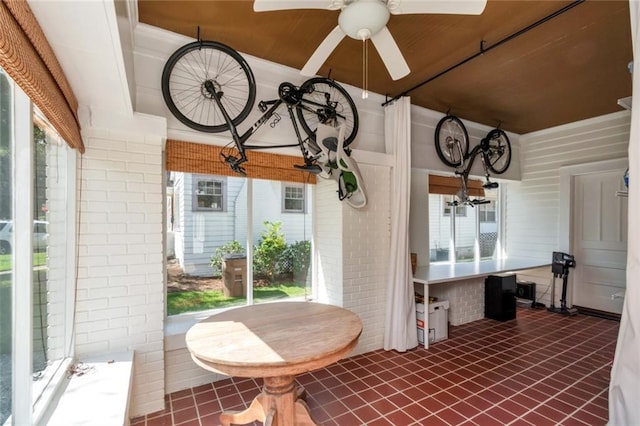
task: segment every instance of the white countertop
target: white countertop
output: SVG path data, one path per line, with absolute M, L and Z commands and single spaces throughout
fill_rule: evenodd
M 433 284 L 491 275 L 492 274 L 503 273 L 536 268 L 541 267 L 550 267 L 552 261 L 543 261 L 534 259 L 518 258 L 506 258 L 508 259 L 490 260 L 475 262 L 448 264 L 434 264 L 427 266 L 422 266 L 417 268 L 413 278 L 414 282 L 426 284 Z

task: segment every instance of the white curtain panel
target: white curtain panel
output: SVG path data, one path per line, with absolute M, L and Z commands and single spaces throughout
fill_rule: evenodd
M 411 174 L 411 152 L 410 148 L 411 134 L 410 97 L 403 97 L 385 107 L 385 146 L 387 154 L 393 154 L 394 160 L 391 175 L 391 239 L 389 272 L 387 288 L 385 319 L 384 349 L 403 352 L 418 345 L 416 323 L 415 302 L 409 251 L 409 217 Z
M 629 190 L 628 207 L 629 211 L 627 259 L 626 292 L 622 314 L 614 362 L 612 368 L 609 392 L 609 425 L 636 425 L 640 423 L 640 287 L 640 223 L 635 215 L 640 209 L 640 138 L 640 61 L 634 61 L 640 57 L 640 36 L 638 23 L 640 22 L 640 6 L 637 0 L 630 0 L 631 26 L 634 59 L 632 112 L 629 149 Z

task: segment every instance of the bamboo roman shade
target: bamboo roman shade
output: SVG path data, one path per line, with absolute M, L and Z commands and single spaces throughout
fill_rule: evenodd
M 433 194 L 456 195 L 461 187 L 461 181 L 459 177 L 433 175 L 429 175 L 429 193 Z M 484 190 L 482 181 L 469 179 L 467 183 L 468 192 L 470 196 L 477 196 L 481 197 L 484 196 Z
M 57 131 L 71 147 L 84 153 L 84 147 L 77 118 L 77 101 L 58 61 L 41 28 L 25 0 L 1 0 L 0 5 L 0 67 L 14 80 L 46 117 Z
M 223 149 L 222 147 L 174 140 L 167 140 L 166 147 L 166 169 L 170 171 L 217 175 L 240 176 L 221 160 L 220 155 Z M 276 154 L 257 151 L 251 151 L 246 153 L 249 160 L 243 164 L 247 177 L 301 183 L 316 183 L 316 176 L 312 174 L 295 169 L 294 165 L 303 165 L 305 161 L 300 157 Z

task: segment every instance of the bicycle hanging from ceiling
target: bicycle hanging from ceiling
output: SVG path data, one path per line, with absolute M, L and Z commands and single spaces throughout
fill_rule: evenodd
M 259 102 L 258 107 L 262 114 L 253 125 L 241 135 L 236 127 L 247 118 L 253 107 L 256 97 L 256 83 L 251 69 L 243 57 L 232 48 L 219 42 L 198 40 L 181 47 L 171 55 L 164 66 L 161 83 L 163 97 L 168 108 L 181 123 L 195 130 L 208 133 L 231 132 L 232 142 L 220 154 L 221 160 L 237 173 L 246 174 L 244 165 L 248 160 L 247 151 L 293 147 L 300 147 L 304 164 L 294 166 L 300 170 L 317 174 L 324 178 L 335 178 L 339 183 L 339 198 L 357 208 L 364 207 L 366 200 L 362 179 L 348 147 L 354 140 L 358 131 L 359 121 L 355 104 L 344 88 L 331 79 L 320 77 L 311 78 L 299 86 L 286 82 L 280 83 L 277 99 Z M 277 111 L 282 105 L 286 106 L 296 137 L 296 143 L 261 145 L 247 143 L 253 134 L 266 122 L 274 118 L 270 125 L 274 127 L 281 119 Z M 327 136 L 336 140 L 318 139 L 318 126 L 323 126 L 336 130 Z
M 498 183 L 490 181 L 491 173 L 502 174 L 508 169 L 511 161 L 511 145 L 507 135 L 503 130 L 496 128 L 491 131 L 469 152 L 469 138 L 466 128 L 459 118 L 448 114 L 438 122 L 435 132 L 435 147 L 439 158 L 445 165 L 456 168 L 454 174 L 460 178 L 460 189 L 457 194 L 457 199 L 450 205 L 472 205 L 485 204 L 491 201 L 483 199 L 471 199 L 468 190 L 468 178 L 476 158 L 480 156 L 485 175 L 484 189 L 498 189 Z

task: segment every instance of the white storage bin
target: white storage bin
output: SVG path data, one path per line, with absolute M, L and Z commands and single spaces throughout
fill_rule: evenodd
M 428 333 L 429 343 L 437 342 L 448 338 L 448 317 L 449 301 L 447 300 L 440 301 L 428 304 Z
M 425 316 L 425 308 L 423 303 L 416 303 L 416 313 L 417 327 L 418 341 L 420 344 L 424 344 L 424 338 L 425 334 L 424 332 L 425 322 L 424 324 Z

